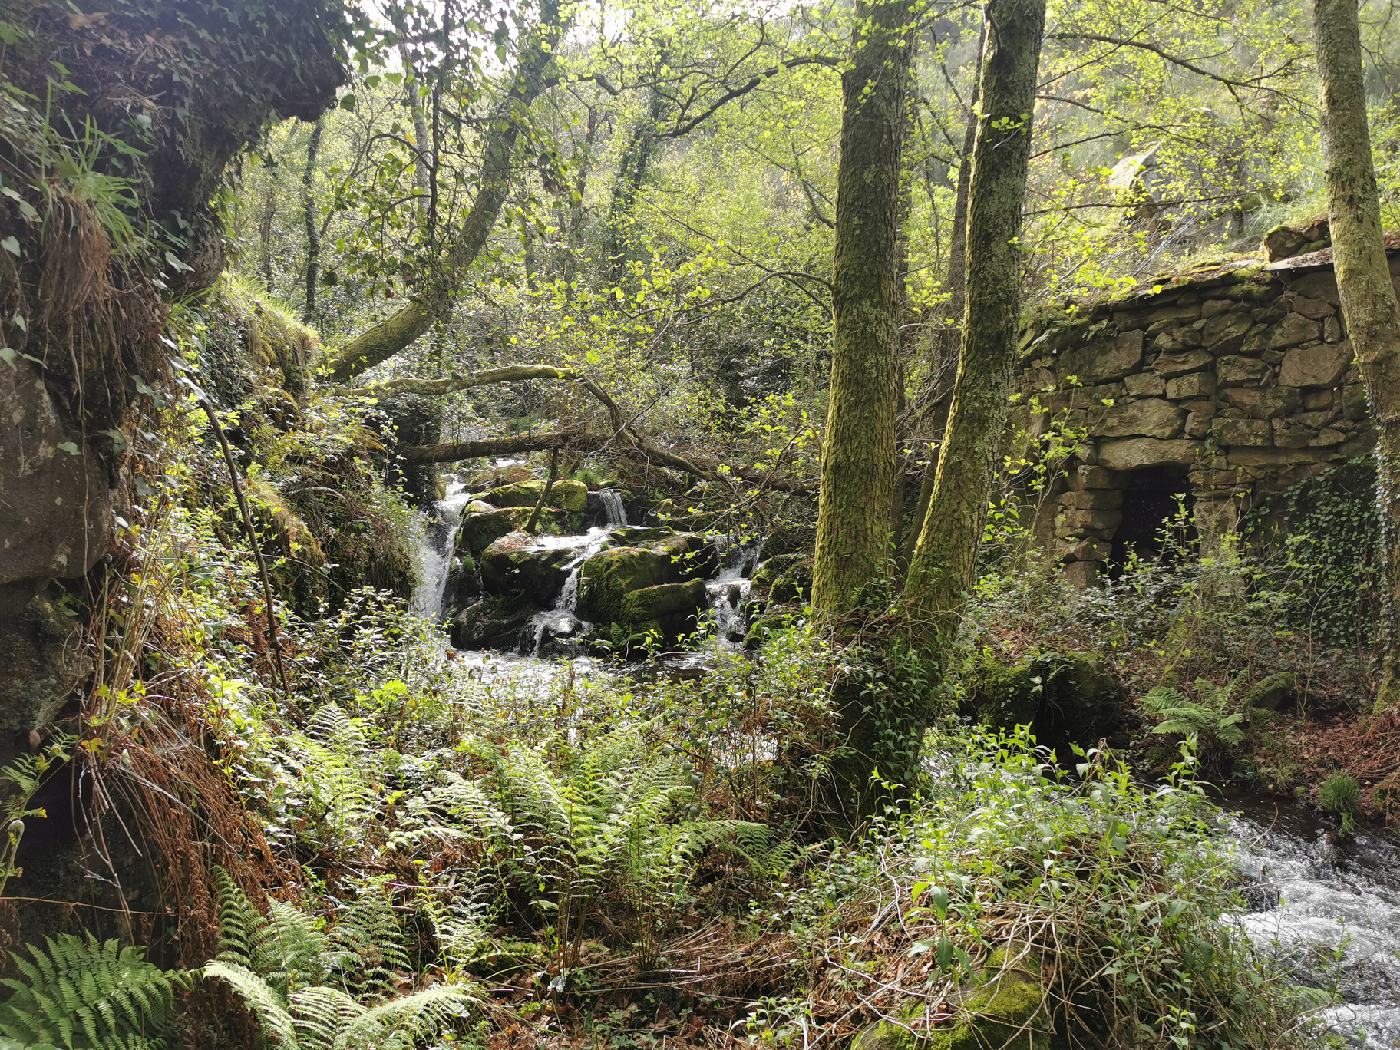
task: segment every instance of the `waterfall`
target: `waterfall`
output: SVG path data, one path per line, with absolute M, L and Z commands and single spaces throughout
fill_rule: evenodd
M 624 504 L 619 494 L 614 490 L 606 488 L 598 491 L 597 495 L 604 514 L 604 524 L 608 527 L 624 527 L 629 524 Z
M 444 595 L 454 556 L 457 531 L 470 497 L 455 480 L 448 484 L 446 498 L 435 503 L 419 524 L 417 554 L 419 581 L 410 600 L 410 611 L 431 618 L 441 617 Z
M 706 582 L 706 589 L 717 638 L 725 645 L 742 645 L 746 632 L 745 614 L 751 587 L 751 577 L 761 557 L 763 543 L 761 539 L 755 543 L 745 544 L 727 536 L 717 536 L 714 542 L 719 559 L 720 571 L 716 577 Z
M 536 541 L 539 545 L 556 547 L 564 545 L 575 547 L 578 553 L 561 567 L 566 576 L 553 608 L 533 615 L 521 636 L 520 651 L 534 655 L 540 655 L 546 641 L 551 638 L 573 637 L 592 626 L 579 620 L 576 614 L 582 565 L 606 545 L 611 531 L 607 528 L 591 528 L 583 536 L 561 537 L 543 537 Z

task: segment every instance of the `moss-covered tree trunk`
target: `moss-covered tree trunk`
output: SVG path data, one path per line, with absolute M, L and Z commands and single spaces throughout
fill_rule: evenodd
M 817 615 L 828 623 L 850 610 L 884 570 L 890 554 L 892 501 L 896 467 L 899 280 L 897 255 L 902 143 L 906 128 L 904 110 L 918 0 L 865 0 L 857 9 L 853 63 L 843 76 L 843 112 L 837 194 L 833 287 L 834 329 L 830 398 L 823 452 L 812 600 Z
M 968 209 L 966 300 L 959 365 L 948 423 L 930 503 L 910 565 L 902 605 L 914 649 L 927 656 L 942 656 L 963 597 L 971 583 L 990 490 L 1003 445 L 1016 353 L 1022 262 L 1019 242 L 1031 142 L 1035 86 L 1044 29 L 1045 0 L 990 0 L 980 82 L 981 116 L 974 146 Z
M 1345 323 L 1365 382 L 1378 433 L 1378 489 L 1381 505 L 1388 588 L 1387 633 L 1379 706 L 1389 707 L 1400 703 L 1400 636 L 1397 632 L 1397 610 L 1400 606 L 1400 307 L 1389 270 L 1382 234 L 1378 191 L 1368 126 L 1356 0 L 1314 0 L 1313 7 L 1322 100 L 1326 176 L 1335 272 Z

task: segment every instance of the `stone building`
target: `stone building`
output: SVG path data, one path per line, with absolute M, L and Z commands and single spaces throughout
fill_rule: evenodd
M 1062 440 L 1076 450 L 1037 495 L 1035 535 L 1075 582 L 1090 584 L 1114 565 L 1130 545 L 1150 549 L 1158 528 L 1181 501 L 1188 505 L 1204 550 L 1238 522 L 1242 511 L 1314 474 L 1367 452 L 1375 443 L 1365 394 L 1341 318 L 1329 249 L 1266 263 L 1241 263 L 1190 273 L 1148 290 L 1079 309 L 1051 324 L 1036 326 L 1026 340 L 1015 420 L 1029 439 Z M 1400 276 L 1400 244 L 1391 248 L 1391 272 Z

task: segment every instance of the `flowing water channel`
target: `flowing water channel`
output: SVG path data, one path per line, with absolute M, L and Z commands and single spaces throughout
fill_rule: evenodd
M 1364 830 L 1345 846 L 1336 844 L 1323 824 L 1302 807 L 1245 799 L 1228 801 L 1221 832 L 1234 843 L 1250 909 L 1234 918 L 1260 949 L 1282 962 L 1301 983 L 1333 991 L 1339 1003 L 1324 1010 L 1320 1018 L 1352 1047 L 1400 1049 L 1400 842 Z M 522 653 L 460 653 L 473 675 L 489 683 L 519 687 L 540 686 L 559 677 L 607 675 L 606 671 L 587 657 L 561 661 L 538 656 L 546 637 L 569 637 L 588 628 L 575 617 L 579 566 L 608 542 L 613 529 L 628 526 L 620 497 L 607 491 L 598 494 L 605 523 L 576 536 L 536 537 L 534 543 L 575 552 L 564 565 L 568 575 L 553 608 L 535 615 L 522 636 Z M 415 611 L 432 618 L 443 615 L 443 597 L 452 566 L 454 542 L 469 496 L 454 483 L 424 521 L 419 557 L 421 581 L 412 603 Z M 720 572 L 706 584 L 717 641 L 732 647 L 742 643 L 750 577 L 762 555 L 760 547 L 719 543 Z M 679 655 L 670 671 L 703 673 L 704 656 Z

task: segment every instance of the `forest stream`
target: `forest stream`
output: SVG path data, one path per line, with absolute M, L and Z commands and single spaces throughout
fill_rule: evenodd
M 1301 982 L 1335 992 L 1338 1003 L 1322 1012 L 1326 1025 L 1355 1047 L 1400 1047 L 1400 844 L 1379 832 L 1362 832 L 1341 845 L 1313 811 L 1287 801 L 1232 792 L 1225 800 L 1221 832 L 1236 848 L 1248 910 L 1235 918 L 1259 949 L 1284 964 Z M 573 536 L 536 537 L 535 544 L 578 552 L 568 563 L 569 574 L 554 609 L 535 615 L 523 633 L 518 652 L 458 651 L 479 680 L 512 688 L 533 683 L 544 684 L 562 675 L 587 677 L 607 674 L 600 662 L 584 655 L 567 660 L 540 655 L 541 640 L 552 634 L 572 634 L 579 564 L 602 547 L 610 529 L 628 525 L 620 501 L 606 493 L 607 523 Z M 419 533 L 421 581 L 412 606 L 426 616 L 440 616 L 451 568 L 456 531 L 469 499 L 458 482 L 450 481 L 444 499 L 434 505 Z M 731 646 L 743 637 L 743 606 L 758 551 L 730 552 L 717 576 L 707 582 L 718 644 Z M 648 670 L 675 673 L 703 673 L 703 655 L 676 651 L 659 657 Z

